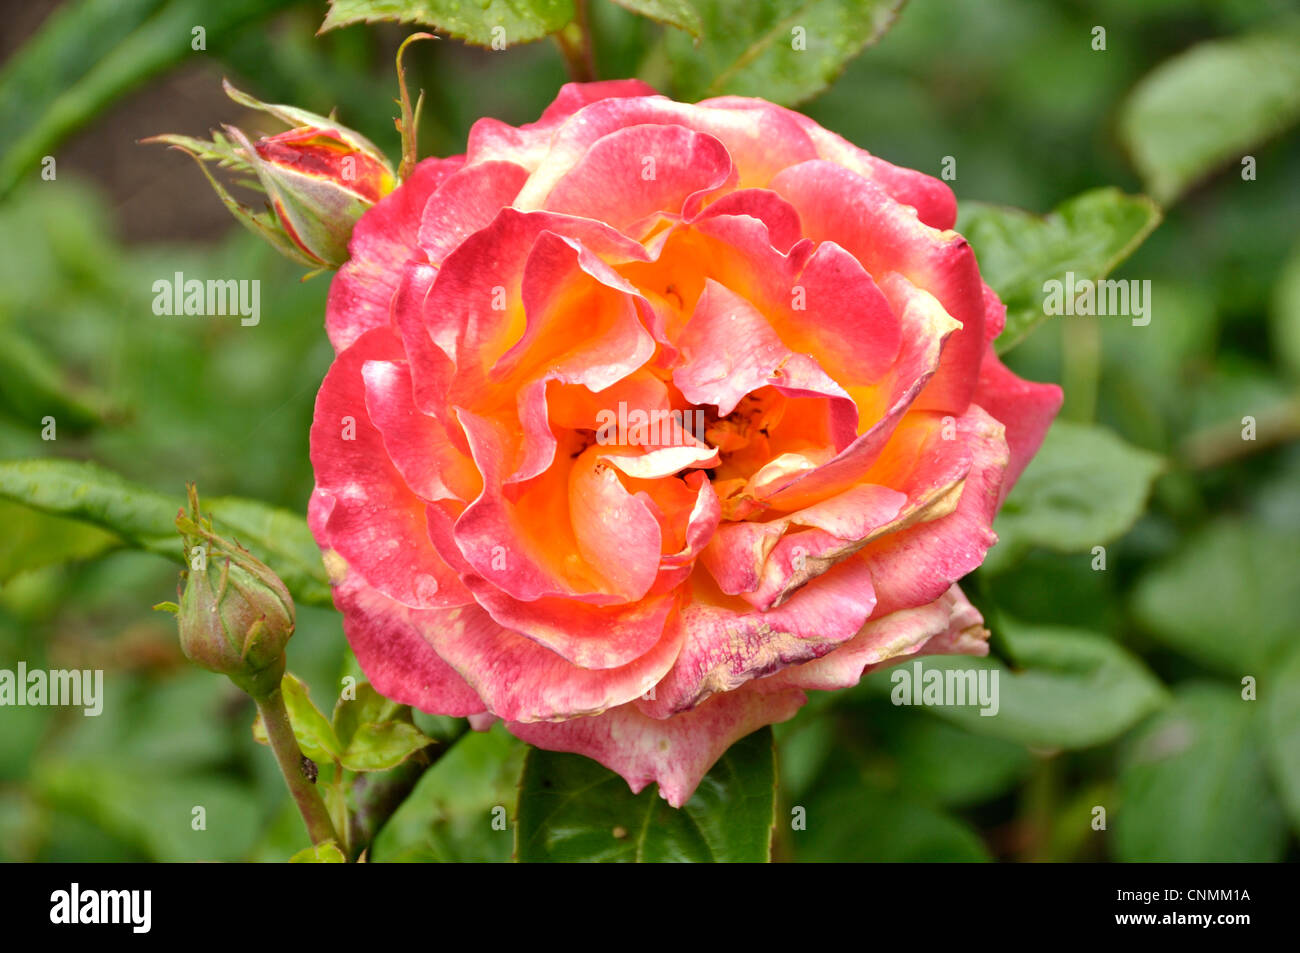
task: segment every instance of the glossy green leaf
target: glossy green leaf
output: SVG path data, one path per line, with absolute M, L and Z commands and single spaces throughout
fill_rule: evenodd
M 360 726 L 340 757 L 341 764 L 348 770 L 362 772 L 387 770 L 400 764 L 412 755 L 430 745 L 431 741 L 410 722 L 388 721 L 376 724 L 368 723 Z
M 471 732 L 463 736 L 422 775 L 415 788 L 384 825 L 372 844 L 370 858 L 376 862 L 508 862 L 513 851 L 516 790 L 527 746 L 507 733 L 499 723 L 487 732 Z
M 319 764 L 329 764 L 341 755 L 342 747 L 330 723 L 311 699 L 307 685 L 292 674 L 287 672 L 282 680 L 281 690 L 297 742 L 304 755 Z M 260 744 L 270 744 L 260 714 L 253 724 L 253 736 Z
M 903 716 L 884 740 L 894 757 L 898 774 L 898 788 L 904 795 L 925 794 L 944 806 L 961 806 L 979 803 L 1004 793 L 1028 772 L 1032 759 L 1023 746 L 997 738 L 966 731 L 943 721 L 903 709 L 892 709 Z
M 685 31 L 693 36 L 698 37 L 702 30 L 702 22 L 693 0 L 611 0 L 615 3 L 631 11 L 659 22 L 673 26 Z
M 968 730 L 1039 748 L 1085 748 L 1111 740 L 1164 703 L 1167 694 L 1160 683 L 1137 658 L 1109 639 L 1090 632 L 1064 628 L 1025 625 L 1004 621 L 1000 631 L 1018 666 L 1014 671 L 995 659 L 958 656 L 935 656 L 902 663 L 867 676 L 869 688 L 901 705 L 921 701 L 925 709 Z M 968 697 L 965 704 L 929 704 L 923 693 L 927 680 L 958 678 L 960 673 L 985 671 L 990 705 Z M 997 672 L 996 693 L 992 677 Z
M 120 540 L 113 534 L 89 524 L 52 515 L 10 501 L 0 501 L 0 524 L 6 528 L 0 536 L 0 583 L 7 581 L 18 573 L 50 565 L 90 558 L 121 545 Z
M 1151 194 L 1165 206 L 1213 170 L 1227 163 L 1235 167 L 1249 150 L 1300 120 L 1300 24 L 1292 21 L 1267 32 L 1204 42 L 1159 65 L 1136 86 L 1121 110 L 1119 132 Z
M 359 728 L 367 724 L 376 724 L 392 720 L 404 707 L 379 694 L 369 682 L 359 681 L 350 687 L 353 697 L 341 696 L 333 710 L 332 723 L 335 734 L 342 746 L 349 745 Z M 345 696 L 349 690 L 345 688 Z
M 1260 735 L 1259 702 L 1244 701 L 1236 690 L 1197 684 L 1180 691 L 1175 702 L 1136 737 L 1121 766 L 1118 804 L 1111 814 L 1116 859 L 1133 862 L 1263 862 L 1279 860 L 1285 848 L 1283 811 L 1270 787 Z
M 1258 681 L 1262 683 L 1256 686 L 1266 713 L 1266 749 L 1272 774 L 1290 819 L 1293 830 L 1300 834 L 1300 649 L 1292 649 L 1284 664 Z
M 512 45 L 537 39 L 561 29 L 573 19 L 575 14 L 573 0 L 331 0 L 329 10 L 320 32 L 363 22 L 394 21 L 431 27 L 463 41 L 480 46 L 492 46 L 495 28 L 504 28 L 504 43 Z
M 1022 210 L 969 201 L 960 204 L 957 229 L 975 249 L 982 276 L 1007 306 L 1006 326 L 996 343 L 997 352 L 1006 353 L 1049 315 L 1044 311 L 1045 283 L 1050 280 L 1064 281 L 1067 272 L 1074 273 L 1076 284 L 1080 279 L 1099 280 L 1107 275 L 1139 246 L 1162 219 L 1160 209 L 1146 196 L 1129 196 L 1113 188 L 1098 188 L 1073 197 L 1043 217 Z M 1106 320 L 1125 320 L 1116 316 Z
M 74 434 L 85 431 L 102 422 L 109 409 L 109 398 L 98 391 L 72 379 L 53 358 L 24 335 L 11 328 L 0 328 L 0 408 L 34 431 L 42 431 L 51 417 L 56 433 Z
M 1006 567 L 1031 546 L 1042 546 L 1061 552 L 1089 552 L 1095 546 L 1107 544 L 1126 533 L 1143 513 L 1154 481 L 1164 469 L 1163 458 L 1127 444 L 1107 428 L 1058 420 L 1052 425 L 1040 449 L 1011 491 L 993 525 L 1000 542 L 990 551 L 985 567 L 991 572 Z
M 816 95 L 837 78 L 849 61 L 886 32 L 897 17 L 904 0 L 692 0 L 703 24 L 699 43 L 683 33 L 665 36 L 674 87 L 680 98 L 691 100 L 726 94 L 756 96 L 789 106 Z
M 833 764 L 810 792 L 788 808 L 790 814 L 777 820 L 789 830 L 783 832 L 783 841 L 789 844 L 793 859 L 799 862 L 975 862 L 989 860 L 988 852 L 973 829 L 963 821 L 912 798 L 909 791 L 885 792 L 864 779 L 853 765 L 842 761 Z
M 413 724 L 411 710 L 379 695 L 368 682 L 358 682 L 354 687 L 355 698 L 340 698 L 334 709 L 333 728 L 341 750 L 340 761 L 346 769 L 358 772 L 384 771 L 396 767 L 416 752 L 428 747 L 433 741 Z
M 174 498 L 131 482 L 92 463 L 58 459 L 0 462 L 0 498 L 22 503 L 51 514 L 83 521 L 114 533 L 130 545 L 181 561 L 183 551 L 173 522 L 185 499 L 179 491 Z M 297 600 L 315 605 L 333 605 L 319 550 L 302 517 L 253 500 L 216 497 L 202 499 L 203 512 L 212 514 L 216 531 L 234 538 L 274 569 Z
M 1296 583 L 1296 567 L 1300 565 L 1300 539 L 1294 532 L 1251 520 L 1224 518 L 1194 533 L 1174 556 L 1156 565 L 1140 579 L 1133 600 L 1139 621 L 1165 644 L 1205 665 L 1237 678 L 1251 674 L 1258 678 L 1294 642 L 1300 611 L 1300 587 Z
M 708 774 L 690 800 L 679 810 L 662 801 L 654 784 L 633 796 L 624 779 L 595 762 L 579 755 L 530 748 L 520 784 L 516 857 L 521 862 L 574 861 L 629 862 L 766 862 L 770 857 L 772 827 L 774 820 L 775 761 L 771 729 L 766 727 L 733 744 Z

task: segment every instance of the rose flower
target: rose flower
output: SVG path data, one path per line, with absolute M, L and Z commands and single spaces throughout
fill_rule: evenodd
M 869 670 L 917 653 L 987 653 L 983 620 L 956 585 L 995 541 L 990 522 L 1059 408 L 1059 388 L 1019 380 L 993 354 L 1005 311 L 954 225 L 956 200 L 943 182 L 874 157 L 797 113 L 757 99 L 725 97 L 687 106 L 632 80 L 566 86 L 538 122 L 516 128 L 488 118 L 472 127 L 465 156 L 427 160 L 359 220 L 329 296 L 326 325 L 337 355 L 319 391 L 310 443 L 316 483 L 309 514 L 357 660 L 380 693 L 432 713 L 470 717 L 479 728 L 499 717 L 513 734 L 542 748 L 583 753 L 621 774 L 636 791 L 653 781 L 679 807 L 730 743 L 761 726 L 791 718 L 811 691 L 851 687 Z

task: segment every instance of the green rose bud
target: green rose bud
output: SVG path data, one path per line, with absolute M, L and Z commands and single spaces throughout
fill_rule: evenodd
M 207 669 L 228 676 L 239 688 L 258 699 L 277 689 L 285 670 L 285 648 L 295 626 L 295 608 L 288 590 L 271 569 L 238 544 L 226 540 L 212 532 L 211 523 L 200 515 L 196 487 L 189 485 L 189 515 L 182 511 L 175 522 L 182 535 L 188 569 L 182 572 L 179 603 L 164 606 L 177 614 L 181 646 L 186 657 Z

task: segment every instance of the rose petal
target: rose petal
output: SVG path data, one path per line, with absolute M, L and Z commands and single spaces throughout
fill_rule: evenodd
M 342 613 L 345 634 L 363 672 L 376 691 L 399 704 L 412 705 L 430 714 L 460 717 L 485 712 L 484 704 L 475 692 L 437 653 L 411 622 L 412 609 L 386 597 L 370 586 L 355 572 L 343 569 L 341 579 L 334 585 L 334 601 Z
M 740 110 L 707 108 L 674 102 L 661 97 L 608 99 L 583 107 L 560 126 L 549 140 L 549 146 L 515 203 L 521 210 L 542 208 L 556 183 L 580 163 L 596 140 L 621 129 L 641 124 L 674 125 L 714 137 L 724 145 L 738 173 L 737 188 L 765 187 L 773 175 L 786 166 L 816 157 L 815 149 L 799 123 L 779 108 Z
M 605 99 L 648 96 L 658 96 L 657 90 L 639 80 L 627 79 L 584 83 L 569 83 L 562 86 L 556 98 L 542 114 L 537 122 L 514 127 L 493 118 L 483 118 L 474 123 L 468 138 L 467 158 L 470 163 L 494 160 L 506 160 L 521 166 L 531 172 L 536 168 L 545 154 L 555 129 L 583 107 Z
M 586 669 L 577 666 L 537 642 L 502 628 L 487 612 L 473 605 L 449 610 L 421 610 L 412 619 L 444 660 L 453 666 L 483 700 L 488 710 L 507 721 L 528 722 L 595 714 L 626 703 L 649 691 L 668 669 L 682 647 L 682 627 L 671 617 L 655 647 L 627 665 L 603 669 Z
M 425 607 L 460 605 L 470 601 L 469 593 L 435 550 L 428 534 L 423 501 L 409 488 L 389 460 L 381 435 L 366 414 L 363 368 L 367 361 L 394 361 L 403 358 L 402 348 L 391 328 L 370 330 L 336 358 L 320 388 L 311 431 L 310 452 L 318 493 L 333 500 L 329 516 L 316 540 L 325 548 L 333 548 L 378 591 L 408 606 Z
M 681 610 L 685 641 L 673 668 L 655 687 L 654 698 L 637 701 L 643 713 L 660 719 L 694 707 L 709 696 L 731 692 L 754 679 L 822 655 L 854 636 L 871 615 L 876 603 L 867 567 L 849 560 L 836 566 L 807 585 L 780 607 L 764 612 L 719 593 L 706 601 L 697 582 L 692 602 Z
M 966 654 L 984 654 L 988 651 L 981 615 L 967 600 L 959 588 L 954 584 L 934 602 L 914 608 L 902 610 L 870 620 L 852 639 L 820 658 L 782 671 L 770 678 L 774 684 L 810 690 L 835 690 L 855 686 L 866 671 L 905 657 L 924 653 L 926 646 L 942 644 L 947 649 L 959 644 Z
M 481 479 L 471 460 L 451 443 L 446 429 L 441 421 L 420 411 L 414 404 L 409 366 L 406 362 L 368 361 L 362 367 L 366 409 L 372 423 L 381 433 L 386 454 L 408 487 L 424 501 L 448 499 L 467 501 L 477 496 L 481 490 Z
M 427 159 L 417 164 L 402 186 L 375 204 L 356 222 L 349 244 L 350 260 L 340 267 L 331 284 L 326 309 L 326 331 L 337 353 L 349 346 L 367 330 L 388 325 L 390 320 L 389 305 L 400 276 L 400 264 L 418 252 L 415 242 L 426 203 L 440 185 L 462 167 L 465 158 L 459 156 L 447 159 Z
M 648 717 L 632 705 L 621 706 L 596 717 L 574 719 L 558 723 L 506 724 L 507 730 L 524 741 L 547 750 L 572 752 L 588 756 L 621 775 L 636 794 L 652 781 L 658 781 L 660 796 L 675 808 L 686 803 L 709 770 L 734 742 L 763 726 L 789 720 L 807 700 L 801 690 L 791 689 L 775 692 L 739 691 L 711 698 L 696 709 L 663 720 Z
M 1022 379 L 1006 368 L 989 345 L 981 370 L 973 401 L 1006 426 L 1006 438 L 1010 451 L 1010 460 L 1004 477 L 999 500 L 999 507 L 1040 446 L 1063 401 L 1063 393 L 1057 385 L 1032 382 Z
M 673 382 L 691 404 L 715 404 L 721 417 L 729 416 L 746 396 L 769 385 L 790 396 L 830 397 L 837 428 L 850 434 L 856 430 L 857 418 L 856 408 L 846 392 L 828 376 L 811 356 L 791 351 L 754 306 L 724 286 L 709 278 L 692 316 L 682 332 L 679 343 L 687 358 L 673 370 Z
M 999 502 L 1002 479 L 1009 457 L 1003 426 L 977 406 L 972 406 L 964 416 L 955 420 L 956 440 L 970 449 L 972 462 L 955 509 L 948 516 L 914 525 L 873 542 L 849 560 L 869 566 L 882 613 L 923 605 L 937 599 L 951 584 L 980 565 L 988 548 L 997 540 L 991 526 Z M 945 423 L 933 414 L 928 425 L 939 430 Z
M 894 272 L 884 276 L 880 286 L 900 320 L 901 342 L 899 355 L 886 378 L 869 387 L 849 388 L 861 415 L 868 423 L 860 435 L 830 460 L 808 471 L 792 472 L 788 478 L 751 488 L 751 495 L 768 507 L 788 512 L 806 507 L 866 481 L 866 475 L 892 436 L 900 420 L 909 411 L 939 365 L 944 342 L 957 326 L 935 298 Z
M 547 210 L 591 218 L 625 231 L 636 221 L 661 212 L 692 214 L 706 195 L 727 185 L 734 177 L 730 156 L 718 139 L 679 126 L 649 125 L 625 126 L 595 141 L 575 166 L 557 181 L 544 202 Z
M 935 296 L 951 316 L 961 322 L 963 328 L 946 341 L 938 370 L 915 402 L 917 408 L 960 414 L 970 402 L 984 349 L 984 290 L 969 242 L 956 233 L 935 230 L 918 219 L 915 209 L 898 202 L 876 183 L 829 161 L 814 160 L 784 170 L 773 179 L 771 187 L 792 203 L 799 212 L 807 236 L 837 242 L 851 252 L 873 276 L 896 271 Z
M 491 222 L 503 207 L 510 205 L 527 178 L 527 170 L 510 162 L 488 161 L 462 168 L 446 179 L 427 203 L 422 214 L 417 239 L 431 263 L 438 265 L 468 237 Z

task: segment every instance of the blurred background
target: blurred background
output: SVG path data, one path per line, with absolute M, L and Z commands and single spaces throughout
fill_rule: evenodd
M 1022 376 L 1067 383 L 1066 420 L 1101 423 L 1162 462 L 1143 515 L 1107 546 L 1103 571 L 1090 551 L 1060 552 L 1031 540 L 1005 549 L 965 586 L 993 624 L 1005 718 L 892 706 L 887 671 L 851 691 L 820 697 L 777 733 L 781 773 L 777 860 L 1295 860 L 1300 854 L 1300 445 L 1300 149 L 1279 104 L 1277 129 L 1252 149 L 1258 176 L 1243 180 L 1235 158 L 1168 205 L 1164 221 L 1114 276 L 1152 282 L 1151 325 L 1106 318 L 1050 320 L 1006 358 Z M 136 140 L 167 131 L 202 137 L 221 122 L 278 132 L 222 95 L 222 76 L 258 98 L 337 115 L 396 157 L 394 51 L 410 29 L 383 23 L 316 35 L 326 4 L 293 0 L 0 2 L 0 460 L 58 456 L 91 460 L 180 500 L 189 479 L 206 494 L 240 494 L 303 512 L 312 484 L 306 441 L 316 390 L 332 356 L 321 325 L 329 275 L 300 283 L 301 271 L 234 224 L 186 156 Z M 250 739 L 251 705 L 223 679 L 192 669 L 179 654 L 172 618 L 149 609 L 176 591 L 176 565 L 123 547 L 108 533 L 0 500 L 0 668 L 104 668 L 106 699 L 101 717 L 61 708 L 0 708 L 0 857 L 6 860 L 284 860 L 305 842 L 270 755 Z M 1144 191 L 1121 130 L 1126 101 L 1150 71 L 1203 40 L 1268 32 L 1294 5 L 1283 0 L 911 0 L 892 29 L 799 109 L 876 155 L 934 174 L 953 156 L 958 198 L 1041 212 L 1098 185 Z M 567 78 L 563 59 L 549 40 L 493 53 L 447 39 L 408 50 L 411 84 L 426 90 L 420 155 L 459 153 L 475 118 L 533 121 Z M 473 833 L 490 804 L 512 804 L 519 746 L 494 732 L 462 783 L 433 786 L 380 837 L 374 859 L 507 859 L 509 846 Z M 600 77 L 640 76 L 687 99 L 699 94 L 671 68 L 676 32 L 600 0 L 591 7 Z M 174 274 L 261 279 L 261 322 L 154 315 L 152 283 Z M 324 699 L 351 664 L 336 612 L 302 606 L 289 664 Z M 794 833 L 784 821 L 797 806 L 834 821 Z M 208 837 L 194 836 L 188 821 L 195 805 L 207 807 Z M 190 49 L 190 25 L 206 25 L 206 50 Z M 58 419 L 57 440 L 41 439 L 44 415 Z M 1257 440 L 1240 439 L 1245 415 L 1258 421 Z M 1091 48 L 1094 25 L 1106 27 L 1106 50 Z M 53 181 L 39 174 L 44 154 L 58 162 Z

